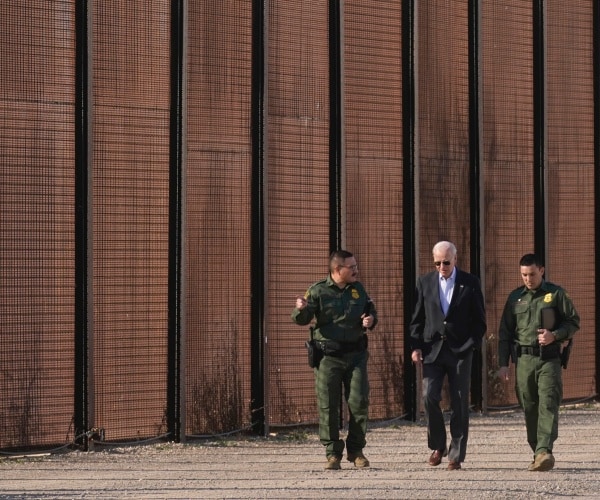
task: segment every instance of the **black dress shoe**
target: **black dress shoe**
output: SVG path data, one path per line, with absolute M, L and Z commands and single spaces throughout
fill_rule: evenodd
M 457 461 L 449 461 L 447 468 L 449 470 L 457 470 L 461 469 L 461 463 Z
M 442 460 L 442 457 L 446 455 L 445 451 L 441 450 L 434 450 L 431 455 L 429 459 L 429 465 L 434 466 L 439 466 Z

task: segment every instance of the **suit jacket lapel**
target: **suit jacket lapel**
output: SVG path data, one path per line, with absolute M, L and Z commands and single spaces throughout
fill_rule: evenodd
M 460 300 L 461 296 L 464 291 L 464 285 L 461 272 L 457 269 L 452 297 L 450 302 L 448 310 L 448 315 L 456 303 Z

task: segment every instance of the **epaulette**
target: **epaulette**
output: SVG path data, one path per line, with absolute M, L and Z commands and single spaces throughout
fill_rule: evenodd
M 307 290 L 306 294 L 308 295 L 309 292 L 315 287 L 319 285 L 326 284 L 327 282 L 327 278 L 324 278 L 310 285 Z
M 517 297 L 522 295 L 526 288 L 525 285 L 523 285 L 513 290 L 510 295 L 512 297 Z
M 551 282 L 545 281 L 544 283 L 544 287 L 550 291 L 557 291 L 563 288 Z

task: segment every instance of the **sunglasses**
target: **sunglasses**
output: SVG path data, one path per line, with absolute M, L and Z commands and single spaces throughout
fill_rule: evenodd
M 434 264 L 436 267 L 440 267 L 443 263 L 444 266 L 448 266 L 452 263 L 450 261 L 446 260 L 442 261 L 435 261 Z

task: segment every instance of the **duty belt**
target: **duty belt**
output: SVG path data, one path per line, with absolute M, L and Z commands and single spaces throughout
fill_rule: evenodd
M 540 348 L 535 346 L 520 346 L 520 354 L 526 354 L 535 356 L 539 356 L 540 354 Z
M 326 355 L 335 356 L 340 356 L 346 353 L 365 350 L 367 347 L 367 336 L 365 334 L 359 341 L 351 343 L 343 342 L 345 343 L 329 340 L 315 340 L 316 347 Z
M 524 354 L 541 357 L 543 359 L 551 359 L 560 357 L 560 345 L 555 343 L 550 345 L 541 347 L 537 346 L 523 346 L 521 345 L 517 346 L 517 352 L 519 357 Z

